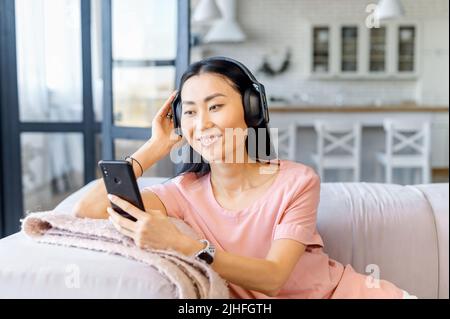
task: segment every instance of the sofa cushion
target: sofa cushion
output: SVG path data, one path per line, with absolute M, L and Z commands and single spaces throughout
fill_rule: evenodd
M 424 195 L 417 189 L 413 187 L 388 184 L 356 183 L 322 183 L 321 196 L 318 214 L 318 230 L 324 240 L 324 249 L 330 257 L 344 264 L 351 264 L 356 271 L 373 275 L 392 282 L 399 287 L 420 298 L 437 298 L 439 277 L 438 256 L 436 228 L 432 210 Z
M 125 298 L 142 299 L 175 298 L 177 289 L 170 282 L 155 269 L 145 264 L 120 256 L 77 248 L 41 244 L 37 243 L 20 232 L 0 240 L 0 298 L 48 298 L 52 299 L 79 298 Z

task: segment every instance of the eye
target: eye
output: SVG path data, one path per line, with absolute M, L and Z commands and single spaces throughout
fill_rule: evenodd
M 193 111 L 186 110 L 183 114 L 184 115 L 192 115 L 193 113 Z
M 209 108 L 210 112 L 212 110 L 216 110 L 224 105 L 214 105 L 210 107 Z

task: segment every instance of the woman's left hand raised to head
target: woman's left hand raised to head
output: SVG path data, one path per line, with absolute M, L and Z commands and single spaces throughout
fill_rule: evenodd
M 107 211 L 110 216 L 110 220 L 118 231 L 134 240 L 135 244 L 142 249 L 160 249 L 158 250 L 171 249 L 176 250 L 187 255 L 191 254 L 196 246 L 195 240 L 181 233 L 165 214 L 157 210 L 143 211 L 126 201 L 114 195 L 108 195 L 110 201 L 138 220 L 135 222 L 120 215 L 113 208 L 108 207 Z

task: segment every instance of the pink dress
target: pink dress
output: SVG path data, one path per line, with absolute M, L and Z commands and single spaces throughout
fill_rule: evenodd
M 210 173 L 198 178 L 192 172 L 176 177 L 165 183 L 147 187 L 160 198 L 167 210 L 168 215 L 183 220 L 202 236 L 215 244 L 217 249 L 244 256 L 264 259 L 269 251 L 272 241 L 284 238 L 295 240 L 306 245 L 306 250 L 299 260 L 289 278 L 275 298 L 402 298 L 404 292 L 389 281 L 380 280 L 376 287 L 365 275 L 357 273 L 350 265 L 345 266 L 329 258 L 323 250 L 323 241 L 316 228 L 317 210 L 320 192 L 320 179 L 311 168 L 299 163 L 281 160 L 279 172 L 273 183 L 265 193 L 248 207 L 239 211 L 230 211 L 221 207 L 214 197 L 210 180 Z M 245 289 L 233 283 L 229 283 L 231 298 L 271 298 L 261 292 Z

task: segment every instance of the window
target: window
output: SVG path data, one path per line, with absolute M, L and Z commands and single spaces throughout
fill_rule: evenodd
M 150 127 L 152 118 L 175 88 L 176 29 L 177 2 L 173 0 L 113 0 L 112 5 L 112 35 L 113 79 L 113 94 L 114 124 L 118 126 L 133 127 Z
M 189 1 L 181 0 L 160 1 L 154 0 L 22 0 L 1 0 L 0 5 L 0 34 L 5 35 L 0 38 L 0 82 L 8 84 L 0 86 L 2 148 L 0 174 L 0 237 L 14 233 L 20 229 L 20 220 L 25 212 L 51 209 L 65 197 L 83 185 L 100 176 L 97 163 L 100 158 L 110 159 L 138 149 L 141 140 L 149 139 L 152 114 L 169 95 L 189 62 Z M 116 153 L 114 145 L 119 146 Z M 133 145 L 130 140 L 138 141 Z
M 20 119 L 23 122 L 82 122 L 82 73 L 81 62 L 81 9 L 79 0 L 16 0 L 16 39 Z
M 83 136 L 81 133 L 21 133 L 21 152 L 22 178 L 24 205 L 24 209 L 25 213 L 35 211 L 51 210 L 63 199 L 84 185 Z

